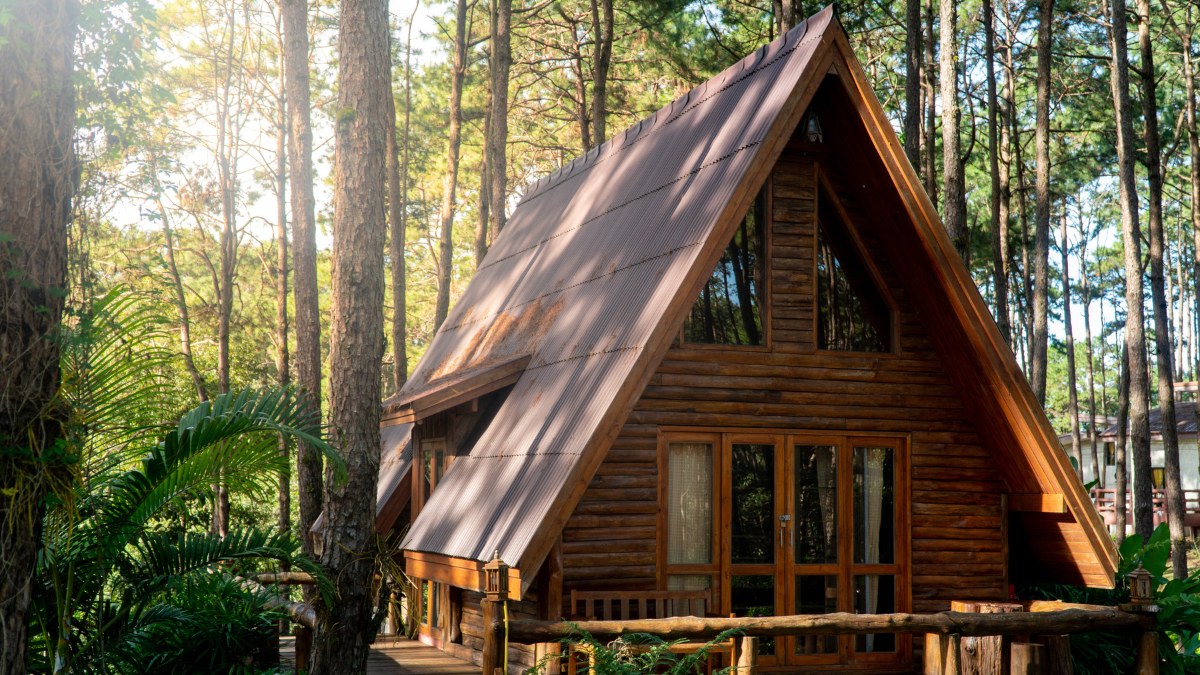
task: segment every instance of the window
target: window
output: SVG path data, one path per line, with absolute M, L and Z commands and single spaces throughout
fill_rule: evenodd
M 713 589 L 714 615 L 743 617 L 843 612 L 884 613 L 912 611 L 908 581 L 909 560 L 907 486 L 908 466 L 903 440 L 885 437 L 861 437 L 793 432 L 766 433 L 743 430 L 726 432 L 663 432 L 660 441 L 660 545 L 659 589 Z M 903 663 L 911 661 L 911 639 L 907 636 L 879 634 L 858 636 L 790 636 L 759 640 L 759 665 L 809 668 L 823 665 Z
M 818 177 L 817 215 L 815 268 L 817 317 L 816 336 L 817 348 L 821 350 L 882 353 L 891 351 L 892 335 L 892 311 L 878 287 L 871 270 L 865 262 L 862 248 L 849 228 L 839 203 L 824 179 Z
M 1105 466 L 1116 466 L 1115 453 L 1115 442 L 1104 442 Z
M 430 497 L 433 491 L 440 482 L 453 457 L 446 452 L 446 443 L 444 438 L 420 439 L 418 456 L 416 460 L 417 471 L 415 477 L 417 484 L 414 501 L 418 513 Z
M 767 187 L 763 187 L 733 236 L 692 308 L 684 324 L 684 342 L 698 344 L 761 346 L 766 344 L 764 330 L 765 304 L 765 237 L 768 208 Z

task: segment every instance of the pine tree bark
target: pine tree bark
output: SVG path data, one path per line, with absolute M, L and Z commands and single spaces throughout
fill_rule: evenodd
M 780 21 L 781 35 L 789 31 L 797 25 L 800 18 L 800 14 L 799 10 L 800 0 L 782 0 L 781 5 Z M 611 0 L 607 0 L 611 5 Z
M 936 77 L 934 71 L 935 58 L 934 0 L 926 0 L 925 11 L 925 59 L 924 64 L 926 99 L 925 125 L 926 151 L 924 157 L 925 170 L 924 175 L 926 192 L 934 206 L 938 205 L 937 173 L 935 159 L 936 133 L 936 103 L 938 95 Z
M 1125 0 L 1112 0 L 1112 40 L 1113 64 L 1111 73 L 1114 102 L 1118 120 L 1118 154 L 1125 272 L 1126 334 L 1129 387 L 1128 438 L 1133 461 L 1134 531 L 1146 540 L 1152 534 L 1153 525 L 1150 444 L 1148 417 L 1149 393 L 1145 337 L 1144 296 L 1141 259 L 1141 232 L 1135 171 L 1134 137 L 1129 87 L 1129 72 L 1127 38 L 1127 21 Z
M 995 20 L 992 0 L 983 0 L 985 38 L 985 56 L 987 76 L 987 100 L 990 190 L 990 224 L 993 276 L 994 313 L 998 328 L 1005 340 L 1011 342 L 1008 320 L 1007 259 L 1007 223 L 1001 220 L 1001 185 L 999 165 L 999 154 L 997 88 L 995 68 Z
M 479 201 L 474 246 L 476 271 L 481 267 L 488 249 L 487 235 L 490 216 L 491 170 L 491 139 L 492 99 L 490 89 L 490 82 L 488 82 L 485 104 L 480 174 Z
M 398 132 L 390 57 L 388 63 L 388 94 L 386 98 L 387 114 L 389 121 L 387 136 L 387 152 L 389 249 L 389 257 L 391 265 L 391 283 L 393 295 L 392 337 L 393 354 L 392 391 L 397 393 L 407 380 L 406 314 L 406 266 L 404 255 L 406 233 L 405 229 L 406 191 L 402 186 L 399 150 L 396 136 Z
M 293 230 L 293 294 L 296 346 L 295 365 L 297 383 L 307 395 L 309 408 L 320 415 L 322 381 L 321 330 L 316 257 L 316 226 L 313 188 L 312 135 L 310 116 L 308 6 L 306 0 L 281 0 L 284 37 L 284 67 L 286 79 L 286 108 L 288 112 L 288 133 L 291 186 L 290 201 Z M 314 548 L 310 530 L 322 511 L 323 497 L 323 463 L 321 454 L 303 441 L 297 441 L 297 485 L 299 505 L 299 531 L 303 551 L 312 557 Z M 313 591 L 306 586 L 305 597 L 311 599 Z
M 1138 0 L 1139 27 L 1138 31 L 1141 57 L 1142 105 L 1148 186 L 1148 209 L 1152 305 L 1155 324 L 1155 339 L 1159 404 L 1162 423 L 1166 508 L 1172 543 L 1172 564 L 1175 578 L 1187 578 L 1187 566 L 1183 519 L 1184 512 L 1174 398 L 1171 332 L 1164 276 L 1164 255 L 1165 243 L 1162 218 L 1162 199 L 1163 181 L 1158 126 L 1157 89 L 1152 38 L 1150 34 L 1150 0 Z
M 1061 223 L 1062 284 L 1063 300 L 1063 318 L 1067 356 L 1069 413 L 1071 424 L 1071 455 L 1075 460 L 1077 474 L 1082 480 L 1083 474 L 1083 461 L 1081 444 L 1077 388 L 1076 365 L 1071 315 L 1071 294 L 1069 268 L 1069 242 L 1065 198 L 1063 204 L 1064 211 Z
M 939 0 L 941 26 L 940 41 L 940 71 L 943 155 L 942 169 L 943 173 L 944 195 L 942 206 L 943 222 L 949 237 L 962 259 L 966 261 L 969 244 L 963 198 L 962 166 L 960 152 L 957 62 L 957 0 Z
M 1047 380 L 1049 243 L 1050 212 L 1049 99 L 1053 10 L 1054 0 L 1040 0 L 1037 39 L 1037 90 L 1035 148 L 1036 170 L 1036 202 L 1034 256 L 1034 286 L 1032 349 L 1032 386 L 1040 404 L 1045 405 Z
M 364 674 L 374 633 L 371 560 L 364 555 L 375 530 L 375 500 L 380 461 L 381 365 L 384 352 L 384 253 L 386 228 L 385 186 L 388 122 L 387 108 L 389 60 L 387 3 L 383 0 L 341 0 L 338 39 L 338 99 L 335 120 L 335 170 L 333 244 L 331 260 L 332 316 L 330 368 L 330 420 L 338 432 L 338 450 L 346 465 L 346 479 L 335 483 L 332 469 L 327 469 L 321 563 L 337 584 L 338 601 L 332 615 L 321 616 L 323 628 L 316 637 L 311 672 L 315 675 Z
M 591 0 L 591 6 L 593 33 L 596 41 L 593 56 L 592 129 L 591 139 L 592 147 L 598 147 L 606 141 L 607 87 L 613 42 L 614 21 L 613 8 L 613 0 Z M 792 0 L 784 0 L 784 24 L 787 25 L 788 17 Z
M 492 178 L 492 191 L 490 200 L 492 239 L 499 236 L 506 222 L 507 178 L 507 164 L 506 157 L 508 134 L 508 93 L 509 77 L 512 63 L 511 46 L 511 0 L 492 0 L 491 42 L 492 50 L 491 68 L 492 114 L 492 134 L 491 138 L 492 156 L 491 168 Z
M 71 213 L 76 163 L 72 146 L 75 120 L 72 62 L 75 33 L 75 4 L 69 0 L 44 0 L 10 4 L 8 21 L 0 23 L 0 167 L 0 231 L 6 238 L 0 249 L 0 313 L 0 447 L 20 449 L 0 456 L 0 673 L 26 674 L 31 595 L 44 513 L 43 500 L 52 482 L 70 483 L 71 467 L 47 453 L 61 437 L 67 413 L 57 396 L 61 382 L 59 329 L 67 290 L 67 226 Z M 20 459 L 28 451 L 31 459 Z
M 1115 497 L 1114 501 L 1115 517 L 1115 538 L 1119 547 L 1124 541 L 1128 524 L 1127 519 L 1129 506 L 1127 498 L 1129 490 L 1128 471 L 1128 435 L 1130 404 L 1130 391 L 1131 385 L 1128 341 L 1124 340 L 1122 346 L 1122 354 L 1118 398 L 1118 423 L 1116 443 L 1114 450 L 1115 474 L 1114 479 Z
M 1087 364 L 1086 362 L 1089 399 L 1088 403 L 1089 417 L 1088 430 L 1094 480 L 1098 481 L 1097 486 L 1102 489 L 1105 487 L 1105 465 L 1101 463 L 1099 456 L 1096 399 L 1095 392 L 1093 339 L 1090 322 L 1091 289 L 1087 266 L 1087 244 L 1089 239 L 1084 220 L 1081 195 L 1079 213 L 1079 229 L 1081 241 L 1080 261 L 1080 278 L 1082 285 L 1084 323 L 1085 321 Z
M 922 116 L 921 103 L 921 64 L 922 32 L 921 0 L 906 0 L 906 33 L 905 58 L 906 72 L 905 85 L 904 148 L 909 162 L 915 170 L 920 170 L 921 164 L 920 152 L 921 120 Z
M 440 217 L 440 245 L 438 265 L 439 280 L 435 311 L 435 331 L 440 327 L 448 315 L 454 264 L 453 257 L 453 225 L 455 210 L 455 198 L 458 176 L 462 120 L 462 92 L 466 66 L 466 0 L 458 0 L 456 7 L 456 25 L 449 106 L 449 122 L 447 148 L 447 165 L 443 191 L 443 200 Z
M 276 275 L 276 371 L 278 385 L 282 388 L 290 387 L 290 377 L 287 298 L 288 294 L 288 264 L 287 197 L 286 189 L 287 173 L 286 133 L 287 125 L 285 94 L 281 88 L 277 102 L 279 116 L 277 124 L 276 173 L 277 220 L 276 229 L 277 248 Z M 291 532 L 290 504 L 290 463 L 278 475 L 278 528 L 280 532 Z M 288 438 L 280 436 L 280 450 L 285 458 L 290 458 Z

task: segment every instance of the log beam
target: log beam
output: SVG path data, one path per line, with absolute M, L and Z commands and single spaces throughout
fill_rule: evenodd
M 1050 612 L 1023 612 L 999 614 L 973 614 L 954 612 L 931 614 L 879 614 L 875 615 L 840 613 L 752 618 L 701 618 L 697 617 L 620 621 L 584 621 L 575 623 L 527 620 L 509 621 L 509 642 L 530 644 L 568 638 L 583 629 L 602 642 L 633 633 L 647 633 L 668 641 L 680 639 L 707 640 L 729 629 L 741 629 L 745 634 L 762 637 L 777 636 L 836 634 L 911 633 L 959 634 L 965 636 L 1046 634 L 1067 634 L 1098 631 L 1151 631 L 1156 623 L 1152 615 L 1126 613 L 1113 607 L 1098 611 L 1072 609 Z M 493 630 L 503 630 L 502 624 L 493 626 Z

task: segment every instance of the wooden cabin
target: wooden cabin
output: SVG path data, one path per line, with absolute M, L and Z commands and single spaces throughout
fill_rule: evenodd
M 421 639 L 457 655 L 477 658 L 482 641 L 482 566 L 497 553 L 511 568 L 510 618 L 556 618 L 578 612 L 568 605 L 572 590 L 709 590 L 708 615 L 930 612 L 948 609 L 952 600 L 1006 601 L 1010 585 L 1031 580 L 1112 588 L 1117 555 L 1111 540 L 924 191 L 830 7 L 600 147 L 531 185 L 402 391 L 384 403 L 384 433 L 393 435 L 380 486 L 380 530 L 403 529 L 407 572 L 419 583 Z M 913 670 L 915 645 L 908 635 L 764 640 L 759 665 L 767 670 Z M 512 645 L 512 665 L 529 667 L 537 655 Z

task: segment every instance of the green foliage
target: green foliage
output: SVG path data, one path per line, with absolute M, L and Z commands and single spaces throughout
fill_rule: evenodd
M 145 311 L 144 296 L 113 291 L 94 302 L 71 326 L 64 345 L 64 397 L 76 412 L 67 444 L 80 457 L 77 481 L 47 512 L 32 601 L 31 649 L 35 670 L 49 672 L 217 672 L 225 668 L 211 659 L 228 660 L 228 672 L 260 672 L 265 626 L 279 617 L 262 607 L 277 591 L 261 591 L 236 579 L 236 575 L 285 564 L 315 576 L 323 603 L 330 608 L 335 591 L 322 569 L 304 555 L 296 538 L 251 528 L 234 531 L 223 537 L 189 527 L 163 527 L 163 516 L 175 517 L 212 502 L 212 484 L 218 476 L 234 491 L 262 499 L 272 493 L 276 475 L 289 461 L 278 451 L 279 436 L 302 439 L 324 452 L 339 473 L 345 469 L 324 438 L 320 417 L 308 410 L 303 397 L 290 390 L 248 389 L 225 394 L 185 412 L 175 423 L 165 423 L 162 380 L 154 370 L 169 357 L 157 347 L 159 324 Z M 219 648 L 204 661 L 195 656 L 206 645 Z
M 723 643 L 740 634 L 743 629 L 735 628 L 724 632 L 690 653 L 677 655 L 670 649 L 686 641 L 680 640 L 669 643 L 655 636 L 637 633 L 624 636 L 607 644 L 600 643 L 591 634 L 570 622 L 574 632 L 573 636 L 559 641 L 566 646 L 573 643 L 587 646 L 588 658 L 580 659 L 579 672 L 584 675 L 699 675 L 704 672 L 708 655 Z M 526 673 L 545 672 L 546 663 L 559 655 L 549 655 Z M 733 670 L 732 666 L 715 672 L 715 675 L 725 675 Z

